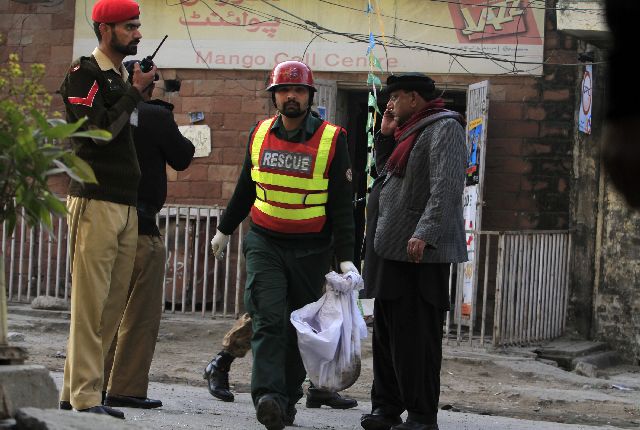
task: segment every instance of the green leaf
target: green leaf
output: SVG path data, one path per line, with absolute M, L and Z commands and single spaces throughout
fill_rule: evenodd
M 7 235 L 10 236 L 13 232 L 15 228 L 16 222 L 16 216 L 15 209 L 11 209 L 8 213 L 5 220 L 6 221 Z
M 379 87 L 381 87 L 381 81 L 377 76 L 372 73 L 369 73 L 368 76 L 367 80 L 367 84 L 369 85 L 373 84 Z
M 14 139 L 11 135 L 2 131 L 0 131 L 0 145 L 1 143 L 4 149 L 5 146 L 9 146 L 13 143 Z
M 47 230 L 51 230 L 52 229 L 52 225 L 51 214 L 48 207 L 45 205 L 43 205 L 39 207 L 39 212 L 38 210 L 37 217 L 36 222 L 39 220 L 45 226 Z
M 68 137 L 76 132 L 86 120 L 86 117 L 74 123 L 68 124 L 59 124 L 42 131 L 43 136 L 54 139 L 63 139 Z
M 372 59 L 373 65 L 379 69 L 380 71 L 384 73 L 384 69 L 383 69 L 379 60 L 376 56 L 372 54 L 373 58 Z
M 90 130 L 72 133 L 69 137 L 82 137 L 89 138 L 97 140 L 101 140 L 108 141 L 112 139 L 112 134 L 105 130 L 93 129 L 95 130 Z
M 67 213 L 67 209 L 65 204 L 56 196 L 52 194 L 48 193 L 45 197 L 46 202 L 49 209 L 54 213 L 62 215 Z
M 368 101 L 368 105 L 369 107 L 373 107 L 377 105 L 376 97 L 375 97 L 373 93 L 369 93 Z
M 45 121 L 47 122 L 49 126 L 55 126 L 64 124 L 68 124 L 67 123 L 64 119 L 58 118 L 50 118 Z M 82 121 L 86 120 L 86 116 L 85 118 L 81 119 Z
M 377 104 L 377 100 L 374 94 L 373 93 L 369 93 L 368 105 L 369 107 L 373 107 L 378 114 L 380 114 L 380 111 Z
M 82 159 L 74 154 L 68 152 L 63 158 L 66 164 L 58 161 L 53 163 L 60 168 L 65 169 L 65 172 L 75 180 L 88 183 L 97 183 L 97 179 L 90 165 Z
M 50 128 L 50 126 L 44 116 L 38 111 L 32 108 L 31 113 L 37 125 L 40 130 L 45 130 L 49 128 Z

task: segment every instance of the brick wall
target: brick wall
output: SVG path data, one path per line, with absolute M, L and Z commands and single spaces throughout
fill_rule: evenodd
M 188 112 L 203 111 L 206 119 L 198 124 L 207 124 L 211 129 L 212 150 L 209 156 L 195 159 L 189 169 L 183 172 L 174 172 L 169 169 L 169 178 L 168 201 L 195 204 L 214 204 L 225 205 L 232 194 L 245 156 L 249 130 L 258 119 L 263 119 L 270 110 L 271 102 L 262 89 L 268 72 L 257 71 L 171 70 L 163 70 L 161 79 L 178 79 L 182 84 L 179 92 L 165 93 L 160 89 L 155 95 L 175 104 L 176 121 L 180 124 L 188 124 Z M 159 82 L 157 87 L 163 87 L 163 82 Z
M 483 229 L 489 230 L 552 229 L 561 229 L 569 227 L 570 179 L 572 160 L 572 134 L 575 99 L 575 68 L 545 65 L 542 77 L 491 77 L 487 152 L 486 157 L 485 207 L 483 213 Z M 555 32 L 554 14 L 547 14 L 545 45 L 545 58 L 548 63 L 574 63 L 576 59 L 576 43 L 571 37 Z
M 2 40 L 0 44 L 0 61 L 5 62 L 9 53 L 18 53 L 23 63 L 27 64 L 36 63 L 42 63 L 46 65 L 47 75 L 44 81 L 46 88 L 52 93 L 57 90 L 71 61 L 72 53 L 74 18 L 74 0 L 65 0 L 49 5 L 30 5 L 17 3 L 9 0 L 0 0 L 0 33 Z M 59 97 L 53 97 L 53 110 L 62 110 L 62 103 Z

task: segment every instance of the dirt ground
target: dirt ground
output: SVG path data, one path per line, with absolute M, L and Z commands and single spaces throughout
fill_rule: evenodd
M 584 377 L 558 368 L 543 361 L 536 360 L 531 348 L 497 350 L 455 345 L 455 340 L 445 344 L 441 383 L 441 408 L 448 410 L 564 423 L 594 425 L 610 425 L 623 428 L 640 428 L 640 368 L 636 366 L 618 366 L 599 373 L 597 378 Z M 203 387 L 203 395 L 209 396 L 202 375 L 203 368 L 219 349 L 224 333 L 234 324 L 232 319 L 206 317 L 167 313 L 163 318 L 150 377 L 152 381 Z M 13 333 L 10 341 L 11 345 L 25 347 L 30 355 L 27 363 L 43 365 L 53 371 L 63 371 L 65 346 L 68 333 L 68 314 L 63 312 L 33 311 L 26 305 L 11 305 L 9 309 L 9 331 Z M 368 400 L 372 377 L 371 340 L 370 336 L 363 343 L 362 373 L 355 385 L 346 390 L 342 394 L 361 400 Z M 232 389 L 237 392 L 249 392 L 251 369 L 251 358 L 249 353 L 247 357 L 234 361 L 230 375 Z

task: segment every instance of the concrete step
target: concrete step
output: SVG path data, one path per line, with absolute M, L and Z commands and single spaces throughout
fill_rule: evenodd
M 45 367 L 37 365 L 2 365 L 0 368 L 0 418 L 5 419 L 13 417 L 18 409 L 25 407 L 50 408 L 56 408 L 58 405 L 58 390 L 49 372 Z
M 8 303 L 7 307 L 9 315 L 21 315 L 42 318 L 55 319 L 70 320 L 70 311 L 57 310 L 34 309 L 28 304 L 22 304 Z
M 578 363 L 587 363 L 591 364 L 600 369 L 618 365 L 622 363 L 622 359 L 618 353 L 614 351 L 609 350 L 607 351 L 602 351 L 591 354 L 584 356 L 578 357 L 572 360 L 572 367 L 575 368 Z
M 607 351 L 607 346 L 605 342 L 600 342 L 584 340 L 571 340 L 561 339 L 553 341 L 548 344 L 538 348 L 535 351 L 539 358 L 556 361 L 559 366 L 567 370 L 573 370 L 575 366 L 572 362 L 580 357 L 590 356 Z
M 89 429 L 93 430 L 134 429 L 149 429 L 154 428 L 143 424 L 115 418 L 105 415 L 101 415 L 90 413 L 80 413 L 68 411 L 63 411 L 55 409 L 40 409 L 33 407 L 27 407 L 19 410 L 16 414 L 16 430 L 31 430 L 35 429 L 42 430 L 84 430 Z

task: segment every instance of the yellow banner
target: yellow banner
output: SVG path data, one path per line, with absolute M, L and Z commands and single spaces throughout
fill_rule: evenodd
M 418 0 L 284 0 L 186 0 L 178 1 L 140 0 L 143 39 L 138 50 L 138 57 L 149 56 L 166 33 L 169 37 L 155 58 L 159 67 L 268 70 L 281 61 L 292 59 L 303 60 L 315 71 L 368 71 L 370 67 L 368 53 L 371 46 L 382 68 L 388 72 L 419 71 L 430 73 L 457 73 L 486 74 L 509 73 L 538 75 L 542 73 L 544 8 L 532 6 L 528 0 L 466 0 L 462 3 Z M 94 0 L 76 1 L 74 56 L 87 55 L 97 44 L 90 18 Z

